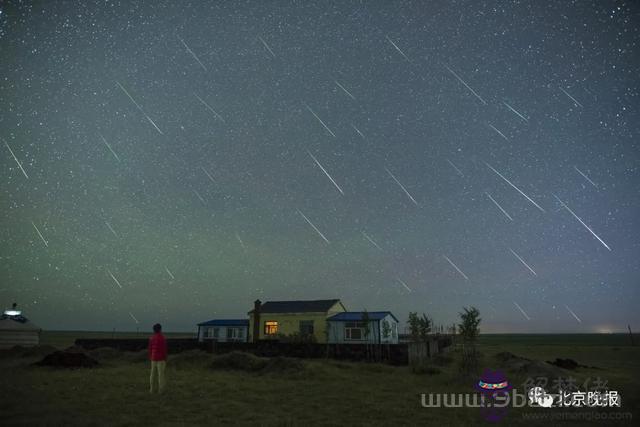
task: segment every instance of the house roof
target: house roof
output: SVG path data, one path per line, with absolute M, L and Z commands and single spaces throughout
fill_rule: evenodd
M 328 318 L 327 321 L 359 321 L 363 320 L 363 316 L 364 312 L 343 312 L 334 315 Z M 398 319 L 389 311 L 378 311 L 376 312 L 367 312 L 368 316 L 370 320 L 380 320 L 389 315 L 398 323 Z
M 289 313 L 312 312 L 326 312 L 337 303 L 339 303 L 340 299 L 329 299 L 327 300 L 309 300 L 287 301 L 268 301 L 262 304 L 260 308 L 260 313 Z M 254 312 L 254 310 L 247 312 L 250 314 Z
M 205 322 L 199 323 L 198 322 L 198 326 L 247 326 L 248 328 L 249 323 L 249 319 L 213 319 Z

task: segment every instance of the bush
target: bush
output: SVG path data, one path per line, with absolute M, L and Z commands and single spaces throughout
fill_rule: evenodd
M 412 367 L 412 370 L 414 374 L 418 374 L 435 375 L 439 374 L 442 372 L 439 368 L 426 364 L 419 364 L 421 365 L 416 365 Z
M 435 356 L 434 355 L 433 362 L 434 364 L 440 366 L 445 366 L 449 365 L 453 362 L 453 358 L 450 356 L 440 353 Z
M 305 365 L 303 361 L 299 359 L 295 358 L 278 356 L 268 360 L 262 369 L 260 373 L 294 373 L 301 372 L 305 370 Z
M 195 367 L 204 366 L 206 363 L 211 361 L 212 357 L 211 355 L 201 350 L 195 349 L 193 350 L 184 351 L 170 357 L 168 362 L 170 366 L 178 368 L 178 369 L 188 367 Z
M 34 365 L 43 366 L 47 366 L 59 368 L 91 368 L 96 367 L 100 364 L 94 359 L 82 352 L 72 351 L 68 351 L 56 351 L 44 357 L 41 361 L 34 363 Z
M 239 370 L 249 372 L 253 372 L 261 370 L 266 366 L 267 362 L 264 358 L 261 358 L 250 353 L 234 351 L 229 353 L 221 355 L 215 357 L 211 365 L 211 369 L 226 370 Z
M 298 332 L 294 332 L 288 335 L 282 334 L 278 334 L 277 337 L 278 341 L 284 343 L 296 343 L 300 344 L 305 343 L 316 343 L 316 337 L 312 334 L 302 334 Z

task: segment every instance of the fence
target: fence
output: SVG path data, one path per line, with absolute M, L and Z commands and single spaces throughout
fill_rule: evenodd
M 140 351 L 148 348 L 149 339 L 141 338 L 131 339 L 106 338 L 102 339 L 75 339 L 75 345 L 80 346 L 87 350 L 91 350 L 102 347 L 108 347 L 117 349 L 123 351 Z M 202 347 L 200 343 L 194 338 L 168 338 L 167 342 L 170 353 L 178 353 L 187 350 L 197 349 Z
M 377 345 L 342 344 L 294 343 L 280 342 L 276 340 L 262 340 L 256 343 L 250 342 L 223 342 L 207 341 L 202 343 L 195 339 L 187 338 L 184 339 L 167 339 L 169 354 L 175 354 L 186 350 L 199 349 L 218 354 L 222 354 L 234 351 L 250 352 L 258 356 L 267 357 L 283 356 L 305 358 L 330 358 L 342 360 L 361 361 L 374 361 L 398 365 L 408 365 L 407 344 Z M 109 347 L 124 351 L 140 351 L 148 348 L 148 339 L 76 339 L 75 344 L 89 350 L 104 347 Z
M 408 364 L 412 366 L 421 365 L 426 363 L 437 354 L 447 352 L 451 349 L 452 339 L 446 336 L 439 337 L 435 337 L 427 341 L 415 342 L 408 342 Z

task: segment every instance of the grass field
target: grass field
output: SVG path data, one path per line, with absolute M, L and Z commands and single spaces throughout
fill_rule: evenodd
M 394 367 L 370 363 L 351 363 L 328 360 L 304 360 L 302 369 L 253 372 L 210 369 L 214 355 L 193 351 L 170 356 L 167 370 L 169 387 L 165 395 L 148 395 L 148 364 L 143 353 L 123 354 L 113 351 L 97 351 L 93 354 L 102 364 L 96 369 L 62 370 L 29 365 L 42 357 L 37 355 L 0 357 L 0 368 L 3 393 L 0 402 L 0 425 L 151 425 L 170 426 L 193 425 L 280 425 L 285 426 L 344 425 L 428 425 L 451 426 L 485 425 L 477 408 L 422 408 L 420 402 L 421 393 L 464 393 L 470 391 L 474 378 L 462 379 L 457 370 L 458 353 L 452 352 L 453 362 L 438 367 L 440 374 L 415 374 L 407 367 Z M 640 372 L 640 347 L 631 347 L 624 338 L 605 335 L 562 336 L 542 335 L 495 335 L 481 337 L 482 367 L 501 368 L 494 355 L 505 351 L 541 361 L 567 357 L 594 368 L 582 368 L 565 374 L 577 378 L 579 384 L 588 377 L 600 377 L 609 381 L 609 387 L 620 392 L 624 406 L 615 413 L 626 412 L 638 417 L 640 398 L 637 382 Z M 500 425 L 634 425 L 633 421 L 531 420 L 522 417 L 550 411 L 578 412 L 561 409 L 512 408 Z M 66 346 L 75 338 L 98 337 L 92 332 L 48 332 L 43 334 L 43 344 Z M 528 372 L 507 372 L 508 378 L 517 388 L 527 378 Z

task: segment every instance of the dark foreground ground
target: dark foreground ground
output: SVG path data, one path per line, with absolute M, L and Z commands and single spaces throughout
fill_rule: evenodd
M 0 356 L 0 425 L 142 425 L 165 426 L 198 425 L 306 426 L 323 425 L 435 425 L 448 426 L 491 425 L 483 421 L 478 408 L 422 408 L 421 393 L 465 393 L 471 390 L 474 378 L 462 378 L 458 371 L 459 353 L 455 351 L 419 374 L 406 367 L 394 367 L 370 363 L 351 363 L 328 360 L 281 361 L 258 369 L 244 362 L 236 364 L 245 370 L 229 369 L 228 361 L 212 368 L 214 356 L 200 351 L 191 351 L 171 356 L 168 363 L 168 392 L 161 396 L 148 394 L 148 364 L 144 353 L 122 353 L 109 349 L 97 349 L 88 354 L 100 362 L 98 368 L 67 370 L 31 365 L 52 350 L 47 344 L 63 348 L 72 343 L 74 338 L 96 337 L 95 333 L 44 333 L 42 348 L 28 351 L 8 351 Z M 482 367 L 506 369 L 509 380 L 518 388 L 530 377 L 547 376 L 550 385 L 556 376 L 573 377 L 580 386 L 589 378 L 606 380 L 610 389 L 617 390 L 622 397 L 623 405 L 621 409 L 551 409 L 511 408 L 508 414 L 498 425 L 637 425 L 640 415 L 640 347 L 630 347 L 627 337 L 612 335 L 494 335 L 481 338 Z M 571 372 L 547 365 L 544 361 L 568 357 L 585 366 Z M 517 359 L 500 359 L 495 356 L 503 351 L 532 360 L 523 364 Z M 566 419 L 578 416 L 582 419 Z

